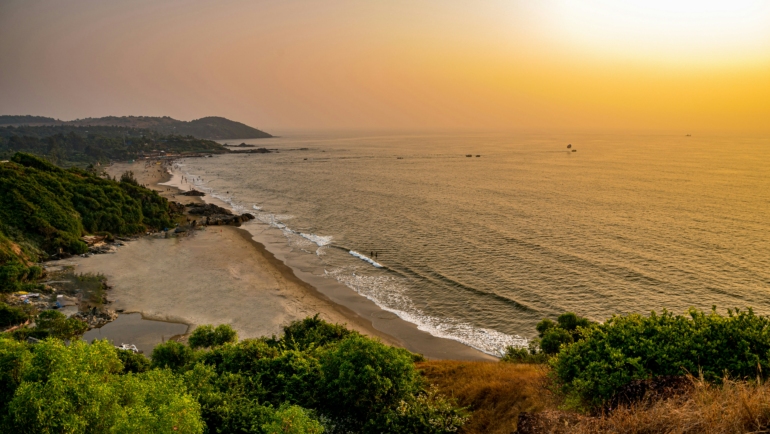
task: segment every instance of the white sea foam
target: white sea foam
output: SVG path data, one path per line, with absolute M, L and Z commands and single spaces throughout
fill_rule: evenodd
M 299 235 L 315 243 L 320 247 L 326 246 L 332 243 L 333 236 L 322 236 L 314 234 L 299 233 Z
M 455 340 L 488 354 L 501 357 L 508 346 L 521 347 L 527 347 L 528 339 L 515 335 L 509 335 L 492 329 L 476 327 L 470 324 L 450 318 L 441 318 L 429 315 L 416 307 L 410 298 L 406 295 L 407 285 L 401 278 L 390 276 L 369 276 L 357 274 L 349 269 L 340 268 L 332 271 L 325 270 L 327 276 L 334 278 L 375 303 L 384 310 L 394 313 L 402 319 L 417 325 L 418 329 L 429 333 L 434 336 Z
M 317 248 L 314 252 L 319 256 L 325 254 L 320 248 L 331 244 L 333 237 L 314 234 L 301 233 L 293 230 L 284 223 L 284 221 L 293 219 L 295 216 L 288 214 L 273 214 L 268 212 L 264 212 L 260 206 L 252 205 L 253 210 L 258 211 L 255 215 L 256 220 L 282 231 L 289 241 L 290 246 L 304 250 L 308 250 L 310 243 L 314 244 Z M 195 187 L 209 194 L 210 196 L 228 204 L 233 212 L 241 214 L 247 211 L 245 207 L 235 200 L 234 196 L 225 194 L 218 193 L 201 181 L 195 181 Z M 300 237 L 306 241 L 310 241 L 308 244 L 293 238 L 296 236 Z M 193 175 L 193 179 L 197 178 Z
M 351 250 L 350 249 L 349 254 L 362 260 L 369 263 L 378 268 L 382 268 L 383 266 L 377 262 L 370 258 L 355 251 Z

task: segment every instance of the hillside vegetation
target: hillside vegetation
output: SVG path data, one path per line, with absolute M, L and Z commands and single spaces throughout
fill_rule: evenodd
M 107 232 L 112 235 L 127 235 L 145 232 L 148 228 L 157 229 L 172 226 L 168 201 L 155 192 L 130 182 L 118 182 L 102 178 L 89 171 L 73 168 L 65 170 L 37 157 L 28 154 L 18 153 L 8 162 L 0 164 L 0 291 L 14 290 L 39 276 L 41 270 L 31 264 L 61 251 L 73 254 L 85 253 L 87 245 L 79 239 L 83 234 Z
M 124 160 L 135 159 L 148 155 L 156 155 L 161 151 L 168 153 L 225 153 L 230 151 L 214 141 L 195 138 L 191 136 L 165 135 L 150 130 L 121 127 L 104 126 L 98 127 L 65 126 L 42 126 L 0 127 L 0 158 L 6 159 L 18 152 L 30 153 L 43 157 L 57 165 L 67 166 L 74 165 L 103 164 L 113 160 Z
M 0 116 L 0 126 L 78 126 L 82 127 L 95 126 L 116 126 L 137 129 L 144 129 L 165 135 L 191 136 L 209 139 L 235 139 L 266 138 L 273 137 L 270 134 L 239 122 L 232 121 L 222 117 L 206 117 L 190 121 L 181 121 L 169 117 L 127 116 L 119 117 L 113 116 L 79 119 L 71 121 L 62 121 L 51 118 L 36 116 L 6 116 Z

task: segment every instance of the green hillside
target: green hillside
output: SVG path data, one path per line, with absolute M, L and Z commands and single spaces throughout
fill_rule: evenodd
M 144 232 L 149 228 L 157 229 L 172 226 L 168 201 L 155 192 L 130 182 L 118 182 L 101 178 L 85 170 L 74 168 L 64 170 L 44 160 L 28 154 L 17 153 L 9 162 L 0 163 L 0 292 L 18 289 L 25 282 L 33 280 L 40 272 L 30 264 L 60 251 L 73 254 L 84 253 L 88 248 L 79 238 L 86 233 L 108 232 L 113 235 L 126 235 Z
M 30 153 L 44 157 L 55 164 L 65 166 L 104 163 L 114 160 L 123 160 L 136 159 L 146 155 L 155 155 L 160 151 L 171 153 L 221 153 L 230 152 L 225 147 L 213 141 L 190 136 L 166 135 L 150 130 L 126 127 L 104 126 L 89 127 L 65 125 L 39 126 L 0 127 L 0 159 L 7 159 L 17 152 Z

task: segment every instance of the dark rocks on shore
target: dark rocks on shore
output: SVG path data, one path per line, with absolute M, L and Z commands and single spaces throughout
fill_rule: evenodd
M 238 150 L 232 150 L 231 153 L 255 153 L 262 154 L 270 153 L 274 152 L 266 148 L 258 148 L 258 149 Z
M 255 145 L 248 144 L 244 143 L 242 143 L 238 145 L 227 145 L 231 147 L 242 148 L 252 148 L 257 146 Z
M 187 191 L 179 194 L 186 196 L 205 196 L 205 193 L 195 190 L 189 190 L 191 191 Z
M 209 225 L 230 225 L 239 226 L 243 222 L 256 218 L 247 212 L 241 215 L 235 215 L 229 210 L 213 204 L 192 204 L 188 206 L 188 214 L 205 217 L 205 219 L 200 222 Z
M 221 215 L 232 215 L 232 212 L 229 210 L 218 206 L 214 204 L 189 204 L 188 207 L 188 213 L 192 215 L 196 215 L 209 216 L 220 214 Z

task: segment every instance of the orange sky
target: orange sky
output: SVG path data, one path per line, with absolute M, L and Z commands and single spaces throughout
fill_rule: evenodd
M 290 128 L 481 129 L 635 129 L 691 132 L 710 130 L 770 132 L 770 1 L 746 0 L 719 1 L 495 0 L 480 2 L 445 0 L 334 1 L 180 0 L 2 0 L 0 12 L 0 114 L 37 114 L 65 119 L 109 115 L 166 115 L 185 120 L 217 114 L 271 131 Z

